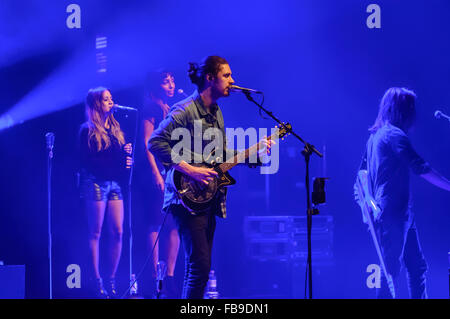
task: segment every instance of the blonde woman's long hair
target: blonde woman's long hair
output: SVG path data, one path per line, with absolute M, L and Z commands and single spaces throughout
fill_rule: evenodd
M 102 95 L 104 91 L 110 91 L 106 88 L 102 87 L 98 87 L 89 90 L 86 99 L 85 108 L 88 127 L 88 144 L 91 149 L 95 147 L 96 151 L 100 151 L 109 148 L 112 144 L 105 127 L 105 122 L 103 122 Z M 110 113 L 105 121 L 110 125 L 112 135 L 116 138 L 121 146 L 125 144 L 124 135 L 117 120 L 114 118 L 113 113 Z M 91 145 L 93 136 L 95 139 L 95 146 Z

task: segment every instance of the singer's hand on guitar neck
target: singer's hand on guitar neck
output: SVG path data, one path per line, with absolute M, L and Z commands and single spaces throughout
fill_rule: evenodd
M 177 170 L 187 175 L 195 180 L 204 184 L 207 185 L 209 182 L 211 180 L 219 174 L 214 170 L 215 169 L 204 167 L 199 167 L 193 166 L 189 164 L 184 161 L 181 161 L 180 163 L 174 166 L 176 170 Z
M 268 139 L 266 135 L 258 144 L 258 154 L 259 152 L 262 156 L 265 153 L 269 154 L 270 152 L 271 147 L 277 143 L 273 140 L 269 138 Z

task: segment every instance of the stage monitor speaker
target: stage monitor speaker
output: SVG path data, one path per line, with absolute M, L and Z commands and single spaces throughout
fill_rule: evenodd
M 25 265 L 0 265 L 0 299 L 25 299 Z

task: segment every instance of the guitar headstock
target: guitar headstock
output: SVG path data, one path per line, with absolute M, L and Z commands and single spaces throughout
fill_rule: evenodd
M 282 140 L 284 140 L 284 137 L 290 134 L 292 128 L 291 124 L 283 122 L 282 125 L 278 126 L 278 125 L 274 127 L 278 130 L 277 131 L 278 137 Z

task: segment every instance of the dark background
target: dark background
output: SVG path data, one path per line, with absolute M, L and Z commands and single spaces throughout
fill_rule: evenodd
M 85 219 L 79 203 L 76 182 L 78 159 L 76 148 L 78 128 L 84 120 L 84 98 L 90 86 L 105 85 L 110 87 L 116 103 L 138 107 L 142 104 L 142 83 L 145 72 L 157 66 L 173 70 L 177 87 L 189 94 L 195 89 L 186 76 L 187 62 L 200 60 L 206 55 L 219 55 L 228 59 L 236 83 L 265 91 L 265 105 L 280 118 L 290 122 L 298 133 L 321 150 L 326 149 L 326 159 L 312 157 L 311 176 L 325 175 L 330 178 L 327 184 L 327 203 L 320 212 L 334 218 L 334 262 L 332 266 L 317 267 L 314 284 L 317 298 L 374 298 L 374 292 L 366 287 L 366 266 L 378 262 L 371 240 L 361 220 L 361 214 L 353 199 L 353 183 L 368 134 L 367 128 L 374 122 L 379 101 L 387 88 L 394 86 L 409 87 L 417 93 L 418 122 L 410 137 L 417 151 L 445 176 L 450 177 L 449 157 L 450 153 L 449 124 L 432 116 L 437 108 L 449 115 L 450 85 L 449 2 L 444 0 L 420 1 L 228 1 L 219 3 L 211 1 L 77 1 L 81 8 L 81 29 L 68 29 L 66 7 L 72 2 L 58 1 L 9 1 L 0 3 L 0 106 L 0 125 L 10 116 L 16 125 L 0 130 L 0 197 L 0 259 L 7 264 L 26 264 L 26 298 L 48 298 L 47 239 L 47 198 L 45 133 L 51 131 L 56 135 L 53 172 L 52 213 L 54 260 L 54 297 L 59 298 L 83 298 L 83 290 L 66 288 L 66 267 L 71 263 L 86 266 Z M 260 264 L 246 260 L 243 228 L 245 215 L 305 215 L 304 165 L 299 142 L 290 136 L 280 144 L 280 168 L 278 174 L 267 177 L 244 167 L 235 168 L 232 173 L 239 183 L 229 190 L 227 221 L 219 220 L 215 240 L 213 268 L 217 271 L 219 290 L 223 297 L 251 298 L 251 278 L 271 279 L 283 286 L 293 285 L 295 293 L 277 296 L 303 298 L 304 266 L 299 265 L 289 274 L 284 263 Z M 427 183 L 418 176 L 411 179 L 418 230 L 429 267 L 428 287 L 431 298 L 448 298 L 448 261 L 450 216 L 448 206 L 449 194 Z M 256 107 L 238 93 L 220 101 L 227 127 L 272 127 L 275 123 L 260 118 Z M 107 36 L 108 73 L 97 75 L 95 40 L 97 35 Z M 381 29 L 368 29 L 366 8 L 372 2 L 381 6 Z M 127 233 L 118 276 L 121 289 L 126 289 L 128 267 Z M 133 126 L 133 119 L 123 117 L 120 122 L 124 128 Z M 182 253 L 177 266 L 178 282 L 183 274 Z M 268 296 L 278 294 L 270 290 L 259 293 Z M 407 297 L 404 281 L 400 297 Z M 142 246 L 142 241 L 135 239 L 136 248 Z

